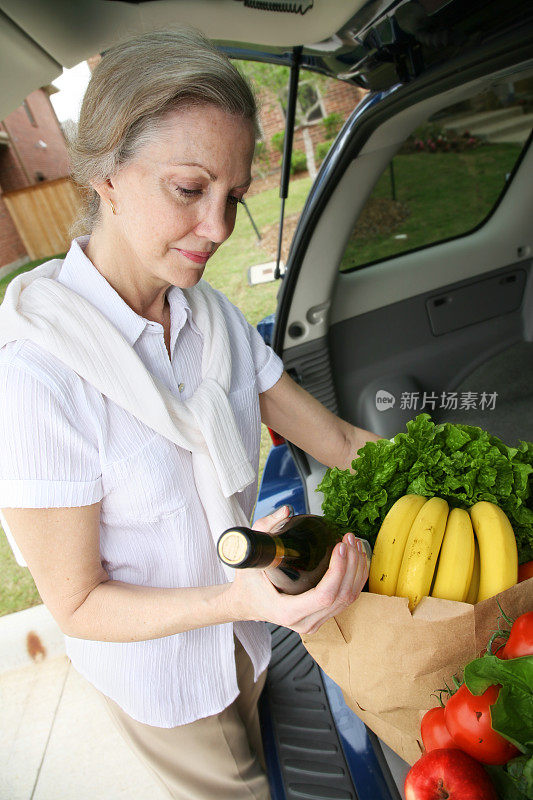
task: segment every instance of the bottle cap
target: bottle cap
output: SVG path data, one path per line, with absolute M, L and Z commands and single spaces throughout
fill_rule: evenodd
M 218 554 L 222 561 L 229 565 L 241 564 L 248 556 L 250 544 L 246 536 L 238 530 L 230 530 L 223 533 L 218 542 Z

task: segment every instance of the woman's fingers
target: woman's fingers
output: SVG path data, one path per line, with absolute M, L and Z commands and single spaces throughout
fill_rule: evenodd
M 351 603 L 353 599 L 354 582 L 358 566 L 358 552 L 357 554 L 355 539 L 351 533 L 347 533 L 343 539 L 346 549 L 346 568 L 334 605 L 341 608 Z
M 362 540 L 356 538 L 356 546 L 358 553 L 358 566 L 355 579 L 354 580 L 354 593 L 356 598 L 360 594 L 368 578 L 369 573 L 370 561 L 368 554 Z
M 340 581 L 338 580 L 339 576 L 338 563 L 334 563 L 333 557 L 328 571 L 318 586 L 306 594 L 310 595 L 318 590 L 322 598 L 332 591 L 336 594 L 331 603 L 324 605 L 321 601 L 319 609 L 303 617 L 293 628 L 299 632 L 307 634 L 316 632 L 325 621 L 343 610 L 358 597 L 366 581 L 368 574 L 368 559 L 363 547 L 359 548 L 353 535 L 349 534 L 344 539 L 346 546 L 346 559 L 345 570 Z M 337 584 L 337 589 L 335 593 L 335 580 Z M 323 594 L 326 588 L 326 595 Z
M 284 505 L 271 514 L 259 519 L 253 524 L 252 529 L 255 530 L 268 533 L 275 527 L 293 515 L 293 511 L 292 506 Z
M 327 572 L 316 587 L 296 596 L 281 595 L 282 601 L 289 616 L 287 621 L 281 624 L 301 632 L 309 619 L 326 619 L 333 615 L 345 605 L 349 604 L 352 594 L 356 568 L 356 551 L 345 536 L 343 542 L 334 547 Z
M 332 552 L 328 569 L 316 587 L 301 595 L 302 598 L 315 600 L 315 609 L 310 609 L 311 613 L 329 608 L 336 603 L 341 592 L 349 591 L 350 577 L 350 572 L 353 572 L 353 549 L 346 536 L 340 544 L 336 545 Z
M 298 595 L 288 595 L 276 590 L 276 599 L 272 603 L 272 597 L 268 599 L 270 613 L 276 617 L 269 616 L 268 620 L 298 631 L 300 623 L 310 615 L 318 614 L 323 616 L 336 602 L 343 581 L 352 558 L 348 552 L 351 548 L 345 543 L 335 545 L 327 573 L 316 587 Z
M 345 562 L 340 565 L 335 563 L 332 556 L 329 568 L 321 582 L 316 587 L 322 589 L 325 584 L 333 587 L 332 575 L 340 575 L 340 569 L 344 566 L 342 577 L 334 598 L 330 606 L 334 609 L 347 605 L 352 602 L 355 598 L 360 580 L 360 571 L 361 555 L 356 546 L 356 540 L 352 533 L 347 533 L 343 539 L 343 543 L 346 549 Z
M 345 535 L 342 542 L 336 545 L 332 553 L 328 569 L 323 578 L 315 588 L 298 595 L 287 595 L 277 590 L 270 582 L 263 571 L 245 570 L 236 576 L 233 586 L 238 592 L 241 604 L 248 608 L 252 615 L 244 618 L 261 619 L 291 628 L 300 633 L 314 633 L 326 620 L 342 611 L 356 599 L 368 578 L 368 558 L 359 541 L 351 533 Z M 291 515 L 291 509 L 283 507 L 275 513 L 257 521 L 253 528 L 267 532 Z

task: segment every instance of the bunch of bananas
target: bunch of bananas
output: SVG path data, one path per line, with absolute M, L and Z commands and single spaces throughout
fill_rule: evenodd
M 370 567 L 369 592 L 391 596 L 408 597 L 411 612 L 423 597 L 429 595 L 444 599 L 475 603 L 499 593 L 517 583 L 518 561 L 516 539 L 511 525 L 505 513 L 493 503 L 480 501 L 467 511 L 459 508 L 450 509 L 446 501 L 438 497 L 426 498 L 412 493 L 398 499 L 388 512 L 377 535 Z

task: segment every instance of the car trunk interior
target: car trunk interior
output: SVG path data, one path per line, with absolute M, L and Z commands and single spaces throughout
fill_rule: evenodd
M 405 423 L 423 410 L 437 421 L 445 420 L 480 426 L 500 437 L 507 445 L 516 445 L 519 439 L 533 440 L 533 417 L 531 413 L 533 398 L 533 342 L 528 341 L 523 310 L 531 308 L 533 286 L 531 264 L 505 266 L 475 280 L 445 287 L 438 293 L 425 293 L 336 324 L 331 328 L 329 337 L 332 367 L 336 382 L 340 415 L 384 436 L 391 436 L 404 429 Z M 436 335 L 429 311 L 440 301 L 451 312 Z M 465 293 L 468 305 L 460 309 L 461 293 Z
M 500 78 L 490 77 L 426 99 L 379 126 L 344 171 L 312 230 L 286 312 L 282 352 L 286 369 L 331 410 L 353 423 L 388 438 L 405 429 L 405 423 L 422 411 L 432 414 L 433 419 L 480 426 L 510 445 L 516 445 L 520 439 L 533 441 L 533 269 L 531 236 L 533 152 L 530 136 L 513 169 L 503 175 L 498 200 L 477 226 L 460 235 L 352 269 L 342 270 L 354 228 L 374 187 L 409 134 L 429 116 L 499 84 Z M 322 493 L 316 491 L 327 467 L 291 446 L 305 489 L 309 513 L 322 514 Z M 381 741 L 383 755 L 400 792 L 409 766 Z M 444 396 L 449 407 L 439 407 Z
M 486 387 L 493 387 L 498 394 L 496 408 L 469 412 L 465 410 L 454 412 L 452 418 L 454 422 L 477 425 L 500 437 L 507 445 L 515 446 L 520 439 L 533 441 L 533 388 L 532 384 L 533 366 L 533 342 L 519 341 L 487 360 L 478 367 L 457 387 L 459 392 L 468 391 L 480 393 Z
M 502 175 L 502 195 L 476 227 L 463 234 L 349 270 L 340 269 L 354 226 L 374 186 L 410 133 L 431 115 L 499 84 L 500 76 L 492 76 L 426 99 L 384 123 L 374 132 L 342 175 L 310 236 L 290 304 L 284 335 L 283 361 L 291 374 L 335 413 L 361 427 L 390 438 L 404 429 L 406 421 L 425 411 L 434 419 L 481 426 L 513 447 L 521 439 L 533 441 L 533 276 L 531 239 L 533 150 L 525 144 L 513 174 Z M 321 495 L 314 491 L 326 467 L 296 451 L 311 512 L 321 513 Z

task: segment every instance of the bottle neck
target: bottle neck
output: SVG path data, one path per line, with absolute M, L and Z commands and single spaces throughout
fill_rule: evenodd
M 260 568 L 275 567 L 281 562 L 284 550 L 281 540 L 277 537 L 244 527 L 236 527 L 225 532 L 220 538 L 217 545 L 218 553 L 222 561 L 232 567 L 240 569 L 256 567 Z

